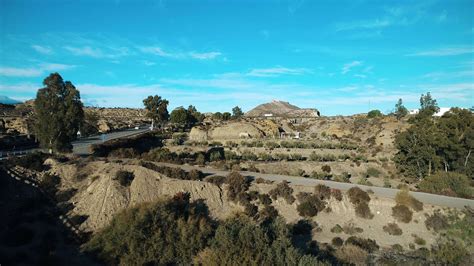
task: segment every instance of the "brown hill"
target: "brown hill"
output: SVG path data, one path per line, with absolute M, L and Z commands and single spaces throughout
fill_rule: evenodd
M 259 105 L 246 113 L 246 116 L 251 117 L 264 117 L 268 116 L 279 117 L 315 117 L 319 116 L 319 112 L 317 109 L 305 108 L 300 108 L 297 106 L 293 105 L 288 102 L 274 100 L 272 102 Z

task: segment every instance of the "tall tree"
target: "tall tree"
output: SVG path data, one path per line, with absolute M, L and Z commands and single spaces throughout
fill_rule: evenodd
M 168 112 L 167 107 L 169 103 L 166 99 L 162 99 L 160 96 L 156 95 L 154 96 L 149 96 L 145 99 L 143 101 L 145 108 L 147 111 L 147 116 L 152 119 L 152 123 L 156 122 L 162 125 L 167 121 L 169 117 L 169 113 Z
M 436 100 L 432 98 L 430 92 L 426 92 L 428 93 L 426 95 L 422 94 L 420 98 L 420 108 L 419 115 L 424 116 L 431 116 L 439 111 L 439 108 Z
M 172 123 L 184 125 L 188 125 L 192 123 L 193 123 L 193 118 L 187 110 L 181 106 L 176 108 L 171 112 L 170 117 L 170 122 Z
M 242 117 L 244 114 L 239 106 L 234 106 L 236 107 L 232 108 L 232 117 L 237 119 L 238 118 Z
M 402 99 L 400 98 L 395 106 L 395 110 L 394 114 L 397 119 L 398 120 L 399 120 L 403 117 L 404 117 L 408 114 L 408 110 L 407 109 L 403 104 Z
M 68 81 L 64 82 L 62 77 L 57 73 L 53 73 L 43 80 L 44 88 L 38 90 L 35 102 L 36 121 L 35 132 L 42 146 L 49 149 L 50 152 L 57 151 L 70 151 L 72 148 L 71 142 L 76 138 L 79 128 L 83 121 L 84 117 L 83 105 L 80 99 L 80 92 L 76 89 L 72 83 Z
M 196 107 L 192 105 L 189 105 L 188 110 L 187 110 L 192 117 L 194 121 L 193 120 L 193 124 L 204 121 L 205 115 L 197 111 Z

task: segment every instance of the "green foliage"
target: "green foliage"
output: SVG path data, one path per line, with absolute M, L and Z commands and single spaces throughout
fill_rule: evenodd
M 408 190 L 407 189 L 403 189 L 397 193 L 395 197 L 395 200 L 397 204 L 402 205 L 409 207 L 415 211 L 422 211 L 423 209 L 423 203 L 418 200 L 409 194 Z
M 232 108 L 232 117 L 235 119 L 242 117 L 244 114 L 239 106 L 234 106 L 236 107 Z
M 349 244 L 357 246 L 365 250 L 370 253 L 378 250 L 380 248 L 379 247 L 375 240 L 369 239 L 364 239 L 359 237 L 353 236 L 352 236 L 347 239 L 346 239 L 345 243 L 346 245 Z
M 204 181 L 214 184 L 220 187 L 225 181 L 226 179 L 227 178 L 223 176 L 213 175 L 205 178 Z
M 370 201 L 370 197 L 367 192 L 364 191 L 357 187 L 353 187 L 347 191 L 347 194 L 351 203 L 354 205 L 356 214 L 359 217 L 367 219 L 372 219 L 374 215 L 372 214 L 368 205 Z
M 372 214 L 367 202 L 362 202 L 356 205 L 355 206 L 355 210 L 356 216 L 367 219 L 371 219 L 375 216 Z
M 115 215 L 110 224 L 91 239 L 85 246 L 85 250 L 97 254 L 99 258 L 108 264 L 135 265 L 142 265 L 146 264 L 161 265 L 179 264 L 183 265 L 190 264 L 194 256 L 207 245 L 213 234 L 213 228 L 211 219 L 208 214 L 207 207 L 198 201 L 190 202 L 188 193 L 178 193 L 173 199 L 159 201 L 155 203 L 144 203 Z
M 382 117 L 383 115 L 380 110 L 372 110 L 368 112 L 367 117 L 368 118 Z
M 300 193 L 298 196 L 300 203 L 297 207 L 297 210 L 301 216 L 306 217 L 311 217 L 316 216 L 319 212 L 323 211 L 326 206 L 326 202 L 320 199 L 320 197 L 316 195 L 303 193 Z
M 115 179 L 117 179 L 122 186 L 130 186 L 130 185 L 134 178 L 135 177 L 133 172 L 122 170 L 120 170 L 116 172 Z
M 153 120 L 151 121 L 157 122 L 161 124 L 165 123 L 168 119 L 169 118 L 169 114 L 167 108 L 167 107 L 169 103 L 166 99 L 162 99 L 159 95 L 152 96 L 151 95 L 142 101 L 147 111 L 147 116 Z
M 395 110 L 394 114 L 397 119 L 398 120 L 399 120 L 403 117 L 404 117 L 408 114 L 408 110 L 407 109 L 403 104 L 402 99 L 400 98 L 395 106 Z
M 439 212 L 440 211 L 435 211 L 432 215 L 428 215 L 425 221 L 425 225 L 428 230 L 433 230 L 436 232 L 448 228 L 449 224 L 447 217 Z
M 226 121 L 229 120 L 230 120 L 232 115 L 228 112 L 224 112 L 223 114 L 222 112 L 222 120 Z
M 277 187 L 269 191 L 269 194 L 273 200 L 275 200 L 279 197 L 283 197 L 286 201 L 288 204 L 292 204 L 295 200 L 294 196 L 292 195 L 293 191 L 293 189 L 289 186 L 287 181 L 283 181 L 277 185 Z
M 142 156 L 145 159 L 149 161 L 162 162 L 175 162 L 177 159 L 177 155 L 166 148 L 156 148 L 151 150 L 147 153 Z
M 380 177 L 381 173 L 381 171 L 376 168 L 372 167 L 369 167 L 367 170 L 366 175 L 369 177 Z
M 426 95 L 422 94 L 420 98 L 420 108 L 418 116 L 424 116 L 428 117 L 433 115 L 434 114 L 439 111 L 439 108 L 436 100 L 432 98 L 430 92 L 426 92 L 428 93 Z
M 57 73 L 53 73 L 43 80 L 43 84 L 45 88 L 39 89 L 37 93 L 34 105 L 36 118 L 35 135 L 39 140 L 42 147 L 55 151 L 63 152 L 72 150 L 71 142 L 77 137 L 77 133 L 84 118 L 83 105 L 80 99 L 80 93 L 69 80 L 64 82 L 61 76 Z
M 197 110 L 194 106 L 190 105 L 187 110 L 181 106 L 176 108 L 171 112 L 170 117 L 170 122 L 173 123 L 182 125 L 188 127 L 190 127 L 203 120 L 204 119 L 204 115 L 197 111 Z
M 445 265 L 468 265 L 470 264 L 469 260 L 471 255 L 466 248 L 465 245 L 458 241 L 452 240 L 448 241 L 444 241 L 432 249 L 431 255 L 434 260 L 439 263 Z
M 263 223 L 259 225 L 245 217 L 236 217 L 228 220 L 221 224 L 218 228 L 214 239 L 209 250 L 207 250 L 205 256 L 200 256 L 200 261 L 194 261 L 201 265 L 297 265 L 300 261 L 304 262 L 310 261 L 313 265 L 317 262 L 316 258 L 309 256 L 305 256 L 298 250 L 292 246 L 291 238 L 292 236 L 288 227 L 282 219 L 277 219 L 269 223 Z
M 407 206 L 398 204 L 392 208 L 392 215 L 397 221 L 405 223 L 409 223 L 412 219 L 413 213 Z
M 438 194 L 450 196 L 455 196 L 467 198 L 473 198 L 474 196 L 473 188 L 471 185 L 469 178 L 465 175 L 457 173 L 445 172 L 439 172 L 434 175 L 428 177 L 421 181 L 419 185 L 420 190 L 425 192 Z

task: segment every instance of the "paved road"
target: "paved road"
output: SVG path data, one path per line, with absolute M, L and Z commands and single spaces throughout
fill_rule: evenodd
M 105 134 L 93 136 L 81 139 L 73 142 L 73 153 L 79 155 L 90 155 L 90 146 L 93 144 L 97 144 L 102 143 L 109 140 L 128 137 L 146 132 L 150 130 L 148 127 L 142 127 L 139 129 L 129 129 L 121 131 L 113 132 Z
M 129 129 L 100 135 L 92 136 L 85 138 L 80 139 L 73 142 L 73 153 L 79 155 L 90 155 L 90 146 L 93 144 L 97 144 L 102 143 L 109 140 L 128 137 L 132 136 L 146 132 L 150 130 L 148 126 L 146 127 L 141 127 L 138 129 Z M 40 151 L 43 149 L 35 148 L 34 149 L 30 149 L 14 151 L 0 151 L 0 160 L 5 159 L 9 156 L 20 156 L 36 151 Z
M 293 176 L 270 174 L 265 174 L 245 171 L 241 171 L 242 175 L 256 178 L 260 177 L 264 179 L 274 181 L 278 183 L 284 180 L 288 181 L 295 185 L 310 186 L 315 186 L 318 184 L 323 184 L 336 189 L 347 190 L 355 186 L 357 186 L 364 190 L 372 190 L 375 196 L 387 198 L 395 198 L 395 195 L 400 191 L 397 189 L 387 188 L 371 186 L 367 186 L 349 183 L 345 183 L 315 179 Z M 410 192 L 410 194 L 423 203 L 437 206 L 457 208 L 463 208 L 467 206 L 474 208 L 474 200 L 450 197 L 422 192 Z M 231 171 L 219 170 L 207 167 L 200 167 L 188 165 L 178 165 L 166 163 L 157 163 L 161 165 L 173 167 L 180 167 L 187 171 L 194 169 L 198 169 L 204 173 L 214 175 L 220 175 L 224 176 L 228 175 Z

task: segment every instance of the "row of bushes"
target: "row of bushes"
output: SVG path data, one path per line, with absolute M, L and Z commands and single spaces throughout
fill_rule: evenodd
M 327 154 L 318 154 L 314 152 L 308 157 L 298 153 L 287 154 L 283 153 L 277 153 L 271 154 L 262 152 L 257 154 L 253 152 L 248 150 L 244 150 L 241 154 L 231 151 L 225 151 L 224 159 L 229 160 L 233 160 L 256 161 L 263 161 L 267 162 L 272 161 L 307 161 L 305 160 L 321 162 L 343 161 L 351 159 L 354 161 L 360 161 L 360 156 L 353 156 L 346 154 L 337 155 Z
M 188 172 L 178 167 L 159 166 L 153 163 L 144 161 L 141 161 L 140 164 L 141 166 L 157 172 L 162 174 L 168 177 L 177 179 L 186 180 L 203 180 L 204 176 L 205 176 L 201 171 L 194 169 Z
M 162 140 L 164 136 L 154 133 L 146 133 L 135 137 L 111 140 L 101 144 L 95 144 L 91 145 L 91 151 L 94 156 L 105 157 L 109 156 L 109 154 L 117 150 L 121 149 L 127 156 L 131 156 L 135 157 L 137 154 L 141 154 L 150 150 L 154 148 L 163 146 Z
M 336 149 L 353 150 L 357 150 L 357 145 L 350 143 L 338 143 L 318 142 L 314 142 L 292 141 L 285 141 L 277 142 L 269 141 L 265 142 L 257 140 L 255 141 L 242 141 L 239 146 L 248 147 L 263 147 L 271 149 L 280 148 L 289 148 L 312 149 Z

